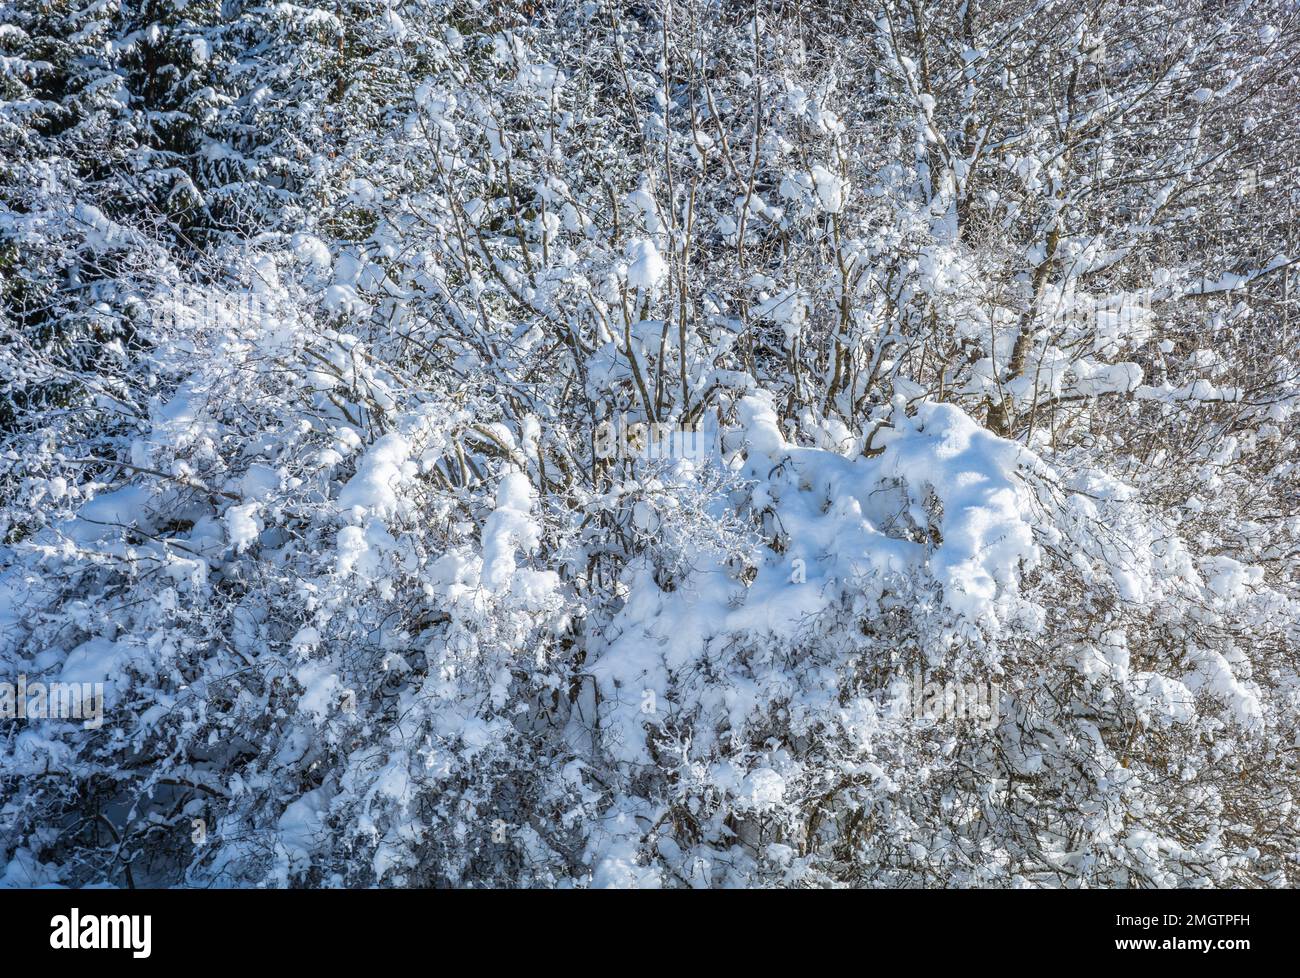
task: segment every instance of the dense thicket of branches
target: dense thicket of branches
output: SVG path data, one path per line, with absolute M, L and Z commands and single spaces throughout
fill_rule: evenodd
M 0 1 L 0 682 L 105 682 L 106 722 L 0 717 L 0 880 L 7 884 L 494 885 L 1289 886 L 1299 844 L 1300 655 L 1297 276 L 1300 13 L 1289 0 L 859 2 L 327 0 L 306 6 L 206 0 Z M 992 717 L 913 708 L 925 685 L 992 691 Z

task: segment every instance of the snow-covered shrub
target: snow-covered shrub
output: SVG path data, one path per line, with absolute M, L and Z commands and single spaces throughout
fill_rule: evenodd
M 1296 13 L 1281 2 L 1221 16 L 1172 4 L 945 4 L 787 5 L 423 2 L 339 3 L 271 10 L 118 3 L 73 42 L 59 10 L 0 10 L 0 132 L 17 150 L 0 162 L 0 683 L 103 683 L 105 719 L 0 716 L 0 880 L 6 883 L 370 886 L 1286 886 L 1297 845 L 1297 522 L 1294 200 Z

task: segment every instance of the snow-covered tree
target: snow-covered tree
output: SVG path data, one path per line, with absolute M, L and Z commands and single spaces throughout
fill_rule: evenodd
M 1297 553 L 1296 119 L 1300 17 L 1291 3 L 888 1 L 860 4 L 417 1 L 299 6 L 121 3 L 74 10 L 58 3 L 0 9 L 0 326 L 0 683 L 104 683 L 104 720 L 0 713 L 0 881 L 355 886 L 1286 886 L 1299 843 Z

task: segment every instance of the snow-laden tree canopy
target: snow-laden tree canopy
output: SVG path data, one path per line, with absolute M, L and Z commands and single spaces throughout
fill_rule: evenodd
M 547 886 L 1289 886 L 1300 854 L 1300 452 L 1300 223 L 1300 13 L 1292 1 L 1008 0 L 731 3 L 727 0 L 330 0 L 259 5 L 239 0 L 0 0 L 0 885 Z M 102 684 L 102 723 L 35 708 L 36 685 Z

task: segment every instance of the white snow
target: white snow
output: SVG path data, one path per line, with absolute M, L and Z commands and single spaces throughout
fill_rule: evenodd
M 648 239 L 638 239 L 630 244 L 628 248 L 629 265 L 627 272 L 628 285 L 633 288 L 651 291 L 657 290 L 667 273 L 667 269 L 654 242 Z

